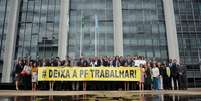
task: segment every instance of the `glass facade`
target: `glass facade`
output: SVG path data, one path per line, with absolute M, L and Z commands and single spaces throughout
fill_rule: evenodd
M 3 61 L 4 54 L 5 44 L 6 35 L 7 31 L 8 19 L 8 4 L 9 0 L 1 0 L 0 3 L 0 61 Z
M 70 29 L 68 39 L 68 55 L 70 56 L 77 57 L 75 58 L 82 56 L 110 56 L 114 54 L 113 27 L 113 11 L 112 0 L 70 0 Z
M 201 1 L 199 0 L 174 0 L 174 6 L 176 21 L 177 32 L 179 47 L 180 58 L 184 61 L 185 64 L 198 64 L 201 56 Z
M 79 58 L 81 56 L 114 56 L 114 37 L 113 5 L 113 0 L 70 0 L 69 15 L 69 28 L 68 37 L 67 54 L 71 57 Z M 123 40 L 123 48 L 124 56 L 131 55 L 131 56 L 135 55 L 144 56 L 147 58 L 152 58 L 166 60 L 168 59 L 168 50 L 166 33 L 163 0 L 122 0 L 122 8 Z M 60 0 L 20 0 L 20 7 L 17 32 L 15 52 L 15 60 L 19 57 L 24 57 L 31 56 L 33 60 L 38 56 L 41 58 L 47 58 L 56 57 L 58 53 L 58 42 L 60 18 Z M 188 72 L 189 82 L 193 81 L 195 86 L 196 80 L 200 82 L 200 78 L 201 49 L 201 0 L 173 0 L 176 23 L 177 34 L 178 38 L 180 59 L 184 61 L 184 63 L 188 65 Z M 8 16 L 11 0 L 0 0 L 0 79 L 2 71 L 5 46 L 6 35 L 8 35 Z
M 39 56 L 43 58 L 49 58 L 57 56 L 58 50 L 58 37 L 59 29 L 60 9 L 60 0 L 22 0 L 21 2 L 18 29 L 16 47 L 16 58 L 18 57 L 22 57 L 31 56 L 33 59 Z
M 0 0 L 0 80 L 2 77 L 3 61 L 4 57 L 5 45 L 6 36 L 7 32 L 8 20 L 8 8 L 9 0 Z
M 123 35 L 124 55 L 137 55 L 144 56 L 148 58 L 153 58 L 168 59 L 168 55 L 167 42 L 166 35 L 165 22 L 163 8 L 163 4 L 162 0 L 122 0 L 123 26 Z
M 176 23 L 177 33 L 179 46 L 179 50 L 180 58 L 187 66 L 187 70 L 188 86 L 191 87 L 200 87 L 201 75 L 200 76 L 201 66 L 201 23 L 201 1 L 199 0 L 173 0 L 174 2 L 174 8 Z

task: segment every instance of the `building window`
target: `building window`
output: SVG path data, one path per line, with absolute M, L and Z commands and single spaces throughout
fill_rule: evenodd
M 113 38 L 113 13 L 112 0 L 70 0 L 70 23 L 69 40 L 69 44 L 67 48 L 68 50 L 68 54 L 69 56 L 77 58 L 81 56 L 112 56 L 113 54 L 114 49 Z
M 30 56 L 34 59 L 38 56 L 42 58 L 48 58 L 55 57 L 57 56 L 58 46 L 58 38 L 60 11 L 59 13 L 60 7 L 60 0 L 22 0 L 21 3 L 20 16 L 18 30 L 19 30 L 17 34 L 18 35 L 16 47 L 16 53 L 15 51 L 16 56 L 15 58 L 21 57 L 25 57 Z
M 201 59 L 199 54 L 201 54 L 199 40 L 201 40 L 201 37 L 198 37 L 201 35 L 200 31 L 201 21 L 199 17 L 201 16 L 201 13 L 198 11 L 201 11 L 201 10 L 198 5 L 201 5 L 201 2 L 198 0 L 173 0 L 174 2 L 174 7 L 176 19 L 177 33 L 178 31 L 177 35 L 179 40 L 179 46 L 180 56 L 182 60 L 184 60 L 185 64 L 198 64 Z
M 157 58 L 164 59 L 164 60 L 168 59 L 167 44 L 165 24 L 162 0 L 122 0 L 123 21 L 123 36 L 124 44 L 123 42 L 124 48 L 124 55 L 140 55 L 144 56 L 148 58 Z

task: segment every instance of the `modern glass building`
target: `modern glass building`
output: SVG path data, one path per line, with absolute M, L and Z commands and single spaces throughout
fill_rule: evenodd
M 199 0 L 174 0 L 174 9 L 176 25 L 179 48 L 179 51 L 180 59 L 182 59 L 185 64 L 188 64 L 188 77 L 190 82 L 195 82 L 193 83 L 188 83 L 192 86 L 200 86 L 199 83 L 195 83 L 197 82 L 201 82 L 201 78 L 200 80 L 201 74 L 201 1 Z
M 0 77 L 2 77 L 3 62 L 4 58 L 2 57 L 4 57 L 5 49 L 5 43 L 8 27 L 8 11 L 9 13 L 8 8 L 8 4 L 10 0 L 1 0 L 0 3 L 0 74 L 1 72 Z
M 201 79 L 201 30 L 201 0 L 1 0 L 0 3 L 0 56 L 0 64 L 1 82 L 3 83 L 12 81 L 11 75 L 13 70 L 14 62 L 20 57 L 26 57 L 31 56 L 31 58 L 35 59 L 39 56 L 41 58 L 49 58 L 59 56 L 62 60 L 69 56 L 76 59 L 82 56 L 117 56 L 139 55 L 148 58 L 161 59 L 159 60 L 175 59 L 180 60 L 189 67 L 186 69 L 188 70 L 187 75 L 189 83 L 189 86 L 197 87 Z
M 42 57 L 50 58 L 53 57 L 51 56 L 56 57 L 58 52 L 58 40 L 60 12 L 60 0 L 22 0 L 20 3 L 20 9 L 19 13 L 17 34 L 15 50 L 15 58 L 13 59 L 17 59 L 19 57 L 24 57 L 31 56 L 31 58 L 36 59 L 37 56 Z
M 105 55 L 112 56 L 114 53 L 114 44 L 113 23 L 113 11 L 112 0 L 72 0 L 70 1 L 69 14 L 69 25 L 68 43 L 67 47 L 68 53 L 66 53 L 70 56 L 76 57 L 85 56 L 103 56 L 101 55 L 107 56 Z
M 168 57 L 167 41 L 165 23 L 164 13 L 163 8 L 163 4 L 162 0 L 122 0 L 122 12 L 123 20 L 122 18 L 123 30 L 123 51 L 124 55 L 137 55 L 144 56 L 148 58 L 154 58 L 152 57 L 163 59 L 167 59 Z

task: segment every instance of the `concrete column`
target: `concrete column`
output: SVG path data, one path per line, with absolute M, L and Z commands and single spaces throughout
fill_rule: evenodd
M 8 6 L 9 11 L 8 20 L 8 33 L 6 34 L 5 49 L 4 61 L 3 65 L 2 80 L 3 83 L 7 83 L 11 82 L 11 78 L 12 68 L 14 64 L 14 63 L 13 59 L 14 61 L 15 50 L 16 40 L 18 24 L 19 12 L 20 8 L 20 4 L 21 0 L 12 0 L 8 1 L 10 2 Z
M 70 4 L 69 6 L 70 0 L 61 0 L 60 14 L 60 18 L 59 31 L 59 36 L 58 51 L 58 55 L 61 59 L 65 59 L 65 58 L 67 55 L 67 50 L 68 40 L 69 24 L 69 10 Z
M 113 21 L 114 25 L 114 55 L 123 56 L 123 33 L 122 26 L 123 28 L 122 23 L 122 4 L 121 0 L 113 0 L 113 19 L 114 23 Z
M 167 40 L 168 44 L 168 48 L 169 58 L 172 59 L 177 59 L 179 62 L 179 52 L 178 41 L 177 37 L 176 22 L 175 17 L 173 4 L 173 0 L 163 0 L 164 10 L 165 20 L 166 26 Z

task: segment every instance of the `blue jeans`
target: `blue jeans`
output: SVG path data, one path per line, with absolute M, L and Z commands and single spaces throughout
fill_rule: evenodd
M 153 89 L 158 90 L 159 90 L 159 78 L 157 77 L 153 77 Z
M 161 77 L 159 75 L 158 80 L 158 89 L 161 89 L 161 85 L 162 81 L 161 83 Z

